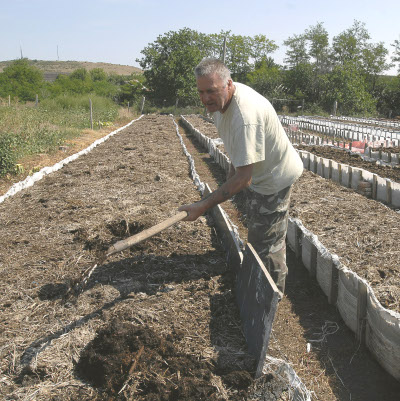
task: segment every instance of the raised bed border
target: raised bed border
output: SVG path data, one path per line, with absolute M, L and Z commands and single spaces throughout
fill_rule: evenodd
M 388 140 L 392 141 L 392 146 L 399 146 L 400 142 L 400 132 L 389 130 L 385 131 L 381 129 L 376 129 L 375 127 L 359 126 L 352 124 L 347 124 L 320 120 L 307 117 L 297 117 L 281 115 L 279 117 L 282 123 L 286 125 L 296 124 L 300 127 L 308 130 L 318 132 L 325 135 L 340 137 L 347 138 L 345 139 L 360 141 L 366 139 L 369 141 L 373 141 L 377 140 L 383 142 Z
M 341 316 L 345 323 L 355 334 L 360 343 L 364 343 L 375 358 L 387 372 L 400 381 L 400 314 L 383 307 L 377 299 L 371 286 L 356 274 L 340 263 L 338 256 L 329 252 L 319 241 L 317 236 L 306 229 L 299 219 L 289 218 L 287 238 L 289 246 L 293 249 L 297 257 L 301 257 L 303 263 L 312 276 L 315 276 L 329 302 L 337 307 Z M 224 155 L 214 144 L 212 140 L 193 127 L 182 115 L 181 119 L 184 124 L 208 150 L 221 167 L 225 169 Z M 324 163 L 314 163 L 315 166 L 320 166 L 320 172 L 326 171 L 321 167 Z M 346 166 L 350 168 L 346 175 L 351 177 L 352 167 Z M 337 174 L 340 178 L 343 174 Z
M 295 400 L 311 401 L 311 395 L 294 370 L 287 362 L 267 356 L 268 344 L 273 321 L 278 304 L 279 291 L 251 244 L 246 245 L 244 254 L 239 244 L 242 242 L 233 228 L 225 212 L 219 204 L 210 211 L 220 234 L 222 243 L 227 253 L 227 264 L 236 274 L 236 296 L 242 322 L 243 330 L 249 350 L 256 359 L 257 363 L 255 378 L 268 372 L 270 364 L 278 366 L 278 371 L 291 378 L 289 389 Z M 229 159 L 216 147 L 215 142 L 197 130 L 181 114 L 180 118 L 183 124 L 196 138 L 222 168 L 229 169 Z M 204 196 L 211 192 L 210 187 L 205 183 Z M 182 139 L 177 127 L 177 134 L 182 144 Z M 250 291 L 244 291 L 249 287 Z M 282 380 L 287 380 L 282 376 Z M 250 304 L 254 306 L 249 308 Z
M 362 150 L 365 153 L 353 152 L 351 146 L 348 148 L 345 147 L 346 143 L 338 141 L 336 143 L 332 141 L 328 141 L 321 137 L 302 132 L 301 130 L 298 131 L 292 130 L 289 125 L 285 130 L 292 144 L 300 144 L 322 146 L 328 146 L 357 155 L 364 160 L 370 162 L 375 162 L 382 165 L 395 166 L 400 164 L 400 153 L 385 152 L 380 149 L 378 149 L 367 146 Z
M 304 168 L 324 178 L 334 181 L 347 188 L 351 188 L 358 191 L 363 194 L 394 208 L 400 208 L 400 183 L 397 183 L 387 178 L 383 178 L 366 170 L 339 163 L 332 160 L 317 156 L 307 151 L 297 150 L 303 162 Z

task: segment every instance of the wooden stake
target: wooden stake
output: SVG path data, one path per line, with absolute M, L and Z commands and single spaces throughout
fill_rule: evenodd
M 93 128 L 93 112 L 92 105 L 92 101 L 89 97 L 90 113 L 90 126 L 92 130 Z

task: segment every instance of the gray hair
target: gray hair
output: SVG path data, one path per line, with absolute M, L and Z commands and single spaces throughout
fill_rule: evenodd
M 215 73 L 223 80 L 226 85 L 229 79 L 231 79 L 231 75 L 229 70 L 222 61 L 218 59 L 210 58 L 204 58 L 195 68 L 194 72 L 196 77 L 197 78 Z

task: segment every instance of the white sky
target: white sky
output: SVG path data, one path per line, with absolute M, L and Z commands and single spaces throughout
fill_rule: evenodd
M 386 48 L 392 53 L 391 43 L 400 38 L 400 0 L 387 0 L 383 1 L 371 0 L 305 0 L 301 1 L 289 0 L 196 0 L 62 0 L 0 0 L 0 61 L 16 59 L 20 57 L 20 47 L 25 58 L 43 60 L 57 60 L 57 45 L 60 60 L 69 60 L 101 62 L 138 66 L 136 59 L 141 57 L 140 51 L 160 35 L 186 27 L 205 33 L 218 33 L 222 30 L 231 30 L 233 34 L 253 36 L 257 34 L 264 34 L 281 48 L 271 55 L 277 63 L 282 63 L 285 56 L 285 48 L 282 43 L 290 36 L 303 33 L 309 27 L 322 22 L 329 34 L 330 39 L 352 26 L 354 20 L 364 22 L 373 43 L 384 42 Z M 393 68 L 389 73 L 395 73 L 397 68 Z

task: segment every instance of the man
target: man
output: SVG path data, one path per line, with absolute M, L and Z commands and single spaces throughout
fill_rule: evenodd
M 303 167 L 301 159 L 291 144 L 281 124 L 275 111 L 269 101 L 248 86 L 238 83 L 233 83 L 228 68 L 218 59 L 203 59 L 195 69 L 198 92 L 202 102 L 212 117 L 231 161 L 231 167 L 225 183 L 207 197 L 198 202 L 178 208 L 188 212 L 187 222 L 195 220 L 209 209 L 225 201 L 242 190 L 246 191 L 248 239 L 260 257 L 280 291 L 284 293 L 286 275 L 287 275 L 285 238 L 287 230 L 289 205 L 291 186 L 302 173 Z

